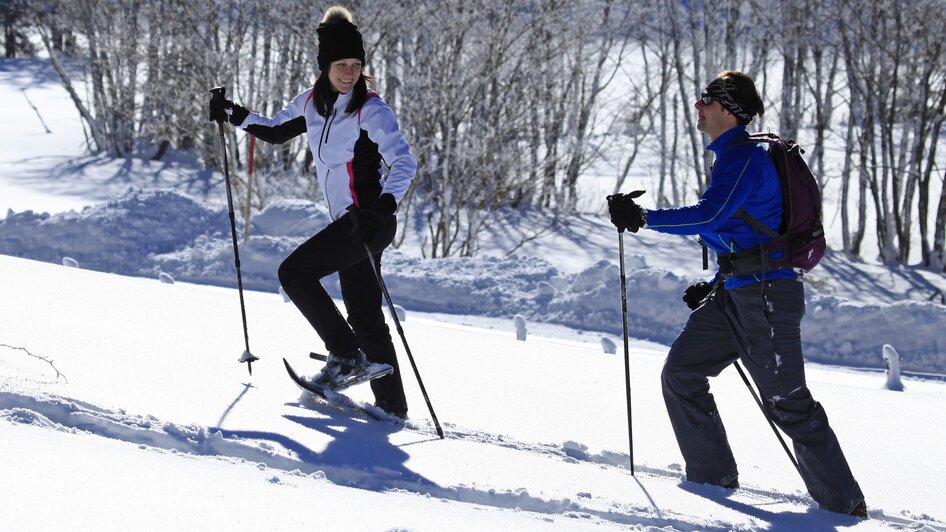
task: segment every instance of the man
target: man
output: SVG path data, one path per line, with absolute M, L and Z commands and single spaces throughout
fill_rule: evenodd
M 754 274 L 732 275 L 727 255 L 754 248 L 772 239 L 740 217 L 745 213 L 777 232 L 782 213 L 781 187 L 776 169 L 763 146 L 743 142 L 748 136 L 746 126 L 754 116 L 763 114 L 763 103 L 751 78 L 742 72 L 724 71 L 708 85 L 695 105 L 698 111 L 698 129 L 707 135 L 716 158 L 708 188 L 696 204 L 672 209 L 645 210 L 633 202 L 640 192 L 608 196 L 610 218 L 619 231 L 646 228 L 670 234 L 696 234 L 716 252 L 721 267 L 711 282 L 689 286 L 683 299 L 693 310 L 683 331 L 673 343 L 662 372 L 663 395 L 674 432 L 685 461 L 688 481 L 738 488 L 738 471 L 707 378 L 718 374 L 735 360 L 741 360 L 759 389 L 768 416 L 792 439 L 800 471 L 809 492 L 823 509 L 867 518 L 867 511 L 862 492 L 852 474 L 825 413 L 806 386 L 799 325 L 804 312 L 804 285 L 791 268 L 763 271 L 763 260 Z

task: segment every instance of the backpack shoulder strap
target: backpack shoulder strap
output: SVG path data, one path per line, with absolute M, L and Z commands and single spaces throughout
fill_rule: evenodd
M 756 230 L 761 232 L 774 239 L 780 236 L 777 232 L 768 227 L 765 224 L 750 216 L 741 206 L 734 214 Z
M 756 230 L 761 232 L 774 239 L 780 236 L 778 232 L 774 231 L 756 219 L 750 216 L 741 206 L 734 214 Z M 771 133 L 757 133 L 748 135 L 750 136 L 737 144 L 757 144 L 761 143 L 770 144 L 777 142 L 780 138 L 776 135 Z

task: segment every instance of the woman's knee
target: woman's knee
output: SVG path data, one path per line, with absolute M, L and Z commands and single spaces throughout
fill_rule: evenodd
M 384 315 L 380 308 L 375 312 L 365 312 L 355 315 L 350 314 L 348 321 L 356 335 L 367 337 L 384 336 L 390 337 L 389 328 L 384 318 Z
M 291 255 L 282 261 L 277 271 L 278 278 L 284 289 L 291 285 L 297 276 L 295 270 L 293 257 Z

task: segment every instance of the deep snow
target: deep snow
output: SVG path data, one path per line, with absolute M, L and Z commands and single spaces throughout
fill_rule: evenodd
M 266 530 L 593 530 L 670 528 L 680 530 L 813 530 L 833 528 L 946 530 L 946 466 L 939 456 L 946 433 L 946 382 L 907 377 L 904 392 L 885 391 L 883 374 L 809 365 L 809 386 L 824 405 L 871 506 L 871 521 L 863 522 L 816 509 L 736 373 L 729 369 L 712 383 L 739 465 L 743 488 L 734 492 L 682 482 L 679 455 L 659 397 L 659 373 L 666 347 L 631 340 L 636 477 L 629 475 L 623 357 L 603 353 L 595 336 L 546 337 L 535 334 L 517 342 L 511 320 L 492 320 L 493 329 L 445 322 L 408 311 L 403 327 L 447 438 L 438 440 L 416 383 L 409 373 L 405 380 L 412 416 L 406 428 L 354 418 L 303 397 L 282 369 L 281 356 L 309 375 L 318 368 L 305 354 L 322 347 L 294 308 L 273 293 L 247 292 L 251 349 L 259 358 L 251 378 L 238 360 L 243 341 L 236 290 L 107 274 L 0 255 L 2 287 L 0 366 L 0 513 L 7 530 L 153 529 Z M 357 386 L 350 395 L 365 401 L 371 392 Z M 23 347 L 52 364 L 6 346 Z

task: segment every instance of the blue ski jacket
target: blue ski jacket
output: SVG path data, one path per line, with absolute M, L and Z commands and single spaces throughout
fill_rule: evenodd
M 665 233 L 684 235 L 698 234 L 704 243 L 718 254 L 730 254 L 754 248 L 761 244 L 769 242 L 771 238 L 755 229 L 734 214 L 741 207 L 752 217 L 777 232 L 780 224 L 783 211 L 780 181 L 776 169 L 765 148 L 756 144 L 737 144 L 749 137 L 745 126 L 737 126 L 722 134 L 706 148 L 714 152 L 716 161 L 712 169 L 709 185 L 696 204 L 677 208 L 648 210 L 646 228 Z M 762 274 L 729 277 L 725 281 L 725 289 L 736 288 L 765 280 L 796 278 L 797 274 L 788 267 Z M 718 269 L 713 282 L 720 278 Z

